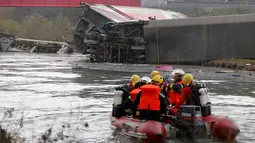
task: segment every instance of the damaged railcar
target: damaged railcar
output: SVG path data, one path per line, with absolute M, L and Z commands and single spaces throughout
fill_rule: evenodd
M 148 24 L 148 20 L 163 19 L 183 18 L 187 17 L 181 14 L 170 11 L 163 11 L 165 10 L 147 8 L 133 7 L 116 6 L 96 4 L 97 5 L 89 5 L 85 4 L 83 7 L 84 11 L 76 27 L 74 37 L 74 42 L 75 46 L 81 53 L 86 54 L 90 54 L 90 62 L 102 62 L 125 63 L 146 63 L 146 42 L 144 38 L 144 25 Z
M 145 42 L 143 38 L 143 25 L 146 24 L 146 21 L 140 21 L 122 13 L 113 7 L 112 6 L 98 5 L 91 5 L 93 6 L 86 5 L 84 12 L 80 19 L 75 31 L 74 39 L 74 43 L 77 48 L 84 54 L 90 54 L 90 62 L 113 62 L 118 63 L 137 62 L 141 63 L 145 62 Z

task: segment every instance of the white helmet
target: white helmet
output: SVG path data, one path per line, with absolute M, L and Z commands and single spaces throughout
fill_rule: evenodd
M 172 71 L 170 75 L 175 76 L 176 74 L 180 74 L 184 75 L 186 73 L 181 69 L 176 69 Z
M 142 81 L 151 82 L 151 78 L 147 76 L 145 76 L 141 78 Z

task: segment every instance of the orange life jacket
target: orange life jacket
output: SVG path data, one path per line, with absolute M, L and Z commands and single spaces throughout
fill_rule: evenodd
M 184 85 L 184 80 L 179 81 L 181 82 L 177 82 L 180 84 Z
M 138 109 L 141 110 L 155 110 L 159 111 L 160 109 L 160 104 L 159 95 L 161 91 L 161 88 L 159 86 L 151 84 L 147 84 L 149 85 L 144 85 L 139 88 L 143 91 L 142 92 L 140 99 L 140 104 L 138 105 Z
M 139 92 L 141 92 L 141 89 L 137 88 L 136 89 L 132 89 L 130 92 L 131 96 L 131 100 L 134 101 L 135 100 L 137 95 L 138 95 Z
M 171 90 L 169 91 L 168 92 L 168 98 L 171 104 L 175 104 L 179 102 L 181 98 L 181 92 L 178 92 Z M 184 81 L 183 80 L 179 82 L 176 84 L 180 84 L 184 85 Z

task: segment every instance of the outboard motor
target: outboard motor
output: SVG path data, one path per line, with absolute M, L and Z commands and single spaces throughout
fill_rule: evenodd
M 179 107 L 177 111 L 176 118 L 176 119 L 182 122 L 190 125 L 195 125 L 197 121 L 198 122 L 202 121 L 201 111 L 201 107 L 194 105 L 183 105 L 179 106 Z
M 190 137 L 199 136 L 199 133 L 204 130 L 204 122 L 202 121 L 201 108 L 200 106 L 192 105 L 180 105 L 177 111 L 176 120 L 176 124 L 180 130 L 181 134 L 181 136 L 185 136 Z
M 122 105 L 123 91 L 120 90 L 116 90 L 114 93 L 114 101 L 112 111 L 112 116 L 118 118 L 122 116 L 123 110 Z

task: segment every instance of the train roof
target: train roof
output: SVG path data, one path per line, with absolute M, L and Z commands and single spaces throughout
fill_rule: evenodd
M 156 20 L 173 19 L 177 19 L 186 18 L 188 17 L 180 13 L 168 10 L 157 9 L 151 8 L 133 7 L 123 6 L 107 5 L 97 4 L 93 4 L 95 5 L 90 5 L 90 8 L 101 14 L 111 20 L 117 22 L 125 22 L 132 21 L 145 20 L 149 20 L 149 17 L 154 18 L 155 16 Z

